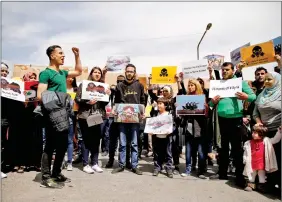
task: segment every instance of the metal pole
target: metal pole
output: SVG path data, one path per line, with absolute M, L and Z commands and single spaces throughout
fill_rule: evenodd
M 197 60 L 199 60 L 199 47 L 207 31 L 208 30 L 206 30 L 203 35 L 197 46 Z

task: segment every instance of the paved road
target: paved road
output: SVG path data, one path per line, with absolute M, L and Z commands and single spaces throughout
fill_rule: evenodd
M 146 201 L 155 202 L 242 202 L 263 202 L 280 201 L 270 196 L 264 196 L 256 192 L 249 193 L 237 188 L 231 183 L 227 181 L 216 181 L 202 180 L 192 176 L 185 178 L 176 175 L 172 180 L 163 175 L 154 178 L 151 173 L 153 168 L 152 159 L 144 158 L 140 163 L 140 168 L 144 172 L 143 176 L 138 176 L 128 171 L 114 175 L 110 173 L 112 169 L 104 170 L 104 173 L 90 175 L 81 171 L 81 167 L 77 168 L 70 172 L 64 170 L 63 173 L 72 179 L 71 183 L 65 185 L 63 189 L 56 189 L 41 188 L 39 182 L 40 178 L 40 174 L 35 172 L 27 172 L 23 174 L 9 173 L 7 178 L 2 181 L 2 201 L 5 202 L 70 202 L 142 202 Z M 106 158 L 101 158 L 101 164 L 105 165 L 107 161 Z M 184 161 L 182 160 L 181 169 L 184 169 Z M 209 170 L 210 174 L 213 171 Z

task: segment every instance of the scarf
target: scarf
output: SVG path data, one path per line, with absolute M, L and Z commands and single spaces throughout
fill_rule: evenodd
M 269 88 L 267 88 L 265 87 L 263 91 L 259 94 L 255 103 L 258 104 L 265 104 L 273 102 L 277 100 L 281 97 L 281 75 L 275 72 L 269 72 L 269 74 L 273 77 L 275 81 L 273 86 Z

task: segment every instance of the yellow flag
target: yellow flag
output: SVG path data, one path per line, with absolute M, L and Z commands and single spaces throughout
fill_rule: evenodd
M 161 66 L 159 67 L 152 67 L 152 79 L 151 84 L 168 84 L 175 83 L 175 76 L 177 72 L 177 66 Z

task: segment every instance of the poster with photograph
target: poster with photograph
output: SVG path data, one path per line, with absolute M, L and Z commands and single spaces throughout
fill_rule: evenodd
M 160 134 L 158 135 L 167 134 L 171 134 L 173 131 L 173 119 L 171 114 L 169 115 L 165 115 L 157 116 L 152 118 L 148 118 L 146 119 L 146 123 L 144 133 L 153 134 Z
M 224 56 L 215 54 L 211 54 L 213 55 L 208 55 L 203 58 L 208 60 L 208 65 L 212 67 L 215 70 L 219 70 L 217 71 L 221 70 L 221 67 L 224 62 Z
M 25 82 L 24 83 L 24 94 L 27 102 L 28 101 L 32 101 L 36 100 L 37 96 L 37 90 L 39 82 L 40 81 L 27 81 Z
M 87 80 L 83 80 L 82 83 L 82 99 L 89 100 L 95 99 L 98 101 L 109 102 L 109 96 L 110 95 L 106 94 L 106 90 L 109 89 L 109 85 L 104 83 L 96 82 Z
M 232 97 L 236 97 L 235 93 L 236 94 L 238 92 L 242 92 L 242 78 L 234 78 L 236 79 L 220 80 L 211 80 L 210 83 L 209 98 L 214 98 L 214 97 L 219 95 L 221 98 Z
M 205 115 L 205 95 L 180 95 L 176 96 L 176 114 L 179 115 Z
M 281 49 L 281 47 L 282 39 L 280 35 L 279 37 L 277 37 L 272 40 L 274 45 L 274 47 L 275 55 L 279 55 L 282 56 Z
M 144 114 L 144 106 L 139 104 L 115 104 L 114 109 L 114 110 L 116 114 L 114 118 L 115 122 L 124 123 L 139 123 L 143 120 L 139 117 L 143 114 Z
M 19 101 L 24 102 L 26 98 L 25 99 L 24 90 L 24 83 L 23 81 L 6 78 L 1 78 L 1 96 L 7 98 Z
M 108 70 L 108 71 L 115 72 L 120 72 L 124 71 L 126 66 L 130 63 L 130 57 L 128 56 L 112 56 L 108 57 L 106 65 Z

